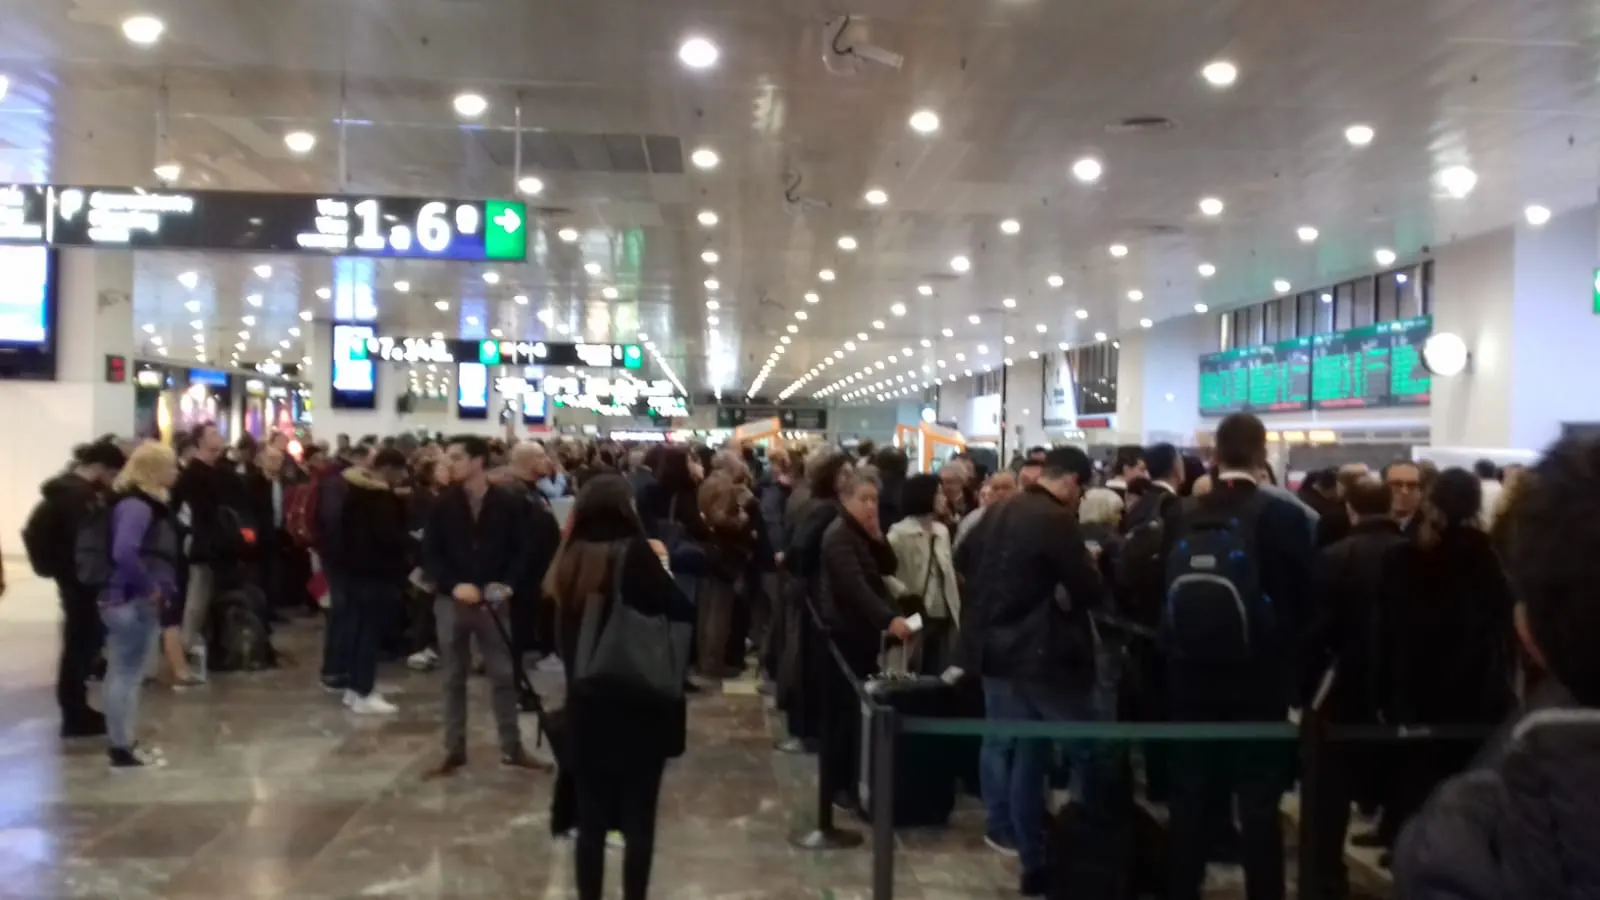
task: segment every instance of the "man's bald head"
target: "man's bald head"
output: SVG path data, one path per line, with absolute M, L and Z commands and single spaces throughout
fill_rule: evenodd
M 548 456 L 543 446 L 534 442 L 519 442 L 510 451 L 509 466 L 518 478 L 527 481 L 535 480 L 545 475 L 548 461 Z

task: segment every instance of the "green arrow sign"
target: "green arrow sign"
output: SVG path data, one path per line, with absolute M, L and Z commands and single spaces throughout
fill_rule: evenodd
M 522 202 L 490 200 L 485 203 L 486 224 L 485 229 L 485 258 L 496 260 L 525 260 L 527 249 L 526 207 Z

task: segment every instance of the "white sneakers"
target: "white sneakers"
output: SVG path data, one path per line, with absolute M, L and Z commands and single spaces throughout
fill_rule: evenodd
M 437 667 L 439 660 L 439 654 L 431 648 L 426 648 L 411 655 L 407 660 L 408 667 L 417 671 L 430 671 Z
M 385 715 L 397 713 L 399 708 L 383 698 L 379 692 L 375 691 L 365 697 L 361 697 L 353 691 L 347 690 L 344 696 L 344 705 L 356 714 Z

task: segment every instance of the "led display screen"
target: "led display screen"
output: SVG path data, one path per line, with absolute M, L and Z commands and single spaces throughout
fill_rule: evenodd
M 1340 332 L 1293 339 L 1275 344 L 1242 348 L 1207 355 L 1200 358 L 1200 414 L 1218 417 L 1236 412 L 1264 413 L 1373 407 L 1425 405 L 1431 400 L 1431 380 L 1421 361 L 1421 348 L 1431 332 L 1431 316 L 1387 322 Z
M 458 405 L 458 417 L 462 419 L 486 419 L 488 415 L 489 389 L 488 367 L 480 363 L 461 363 L 457 369 Z
M 376 376 L 375 363 L 368 358 L 353 358 L 352 348 L 365 345 L 366 340 L 375 334 L 371 325 L 336 324 L 333 328 L 332 353 L 332 377 L 331 406 L 335 408 L 374 409 L 376 404 Z

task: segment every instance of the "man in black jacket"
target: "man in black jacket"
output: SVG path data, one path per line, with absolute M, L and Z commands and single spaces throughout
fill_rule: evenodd
M 1314 572 L 1311 624 L 1306 633 L 1302 677 L 1303 709 L 1314 724 L 1375 724 L 1382 693 L 1380 630 L 1381 603 L 1386 584 L 1395 581 L 1396 550 L 1409 544 L 1390 514 L 1392 500 L 1388 486 L 1374 478 L 1351 483 L 1345 497 L 1350 524 L 1349 535 L 1320 551 Z M 1329 744 L 1317 772 L 1316 803 L 1302 811 L 1302 846 L 1317 845 L 1303 857 L 1321 864 L 1322 870 L 1302 872 L 1303 883 L 1311 886 L 1309 900 L 1346 897 L 1348 890 L 1343 854 L 1352 798 L 1359 796 L 1359 781 L 1377 760 L 1356 744 Z
M 222 526 L 222 509 L 228 502 L 242 499 L 242 489 L 224 456 L 225 442 L 216 425 L 207 423 L 195 427 L 190 436 L 195 449 L 192 458 L 184 467 L 171 492 L 171 505 L 185 529 L 185 554 L 188 565 L 183 604 L 181 634 L 183 648 L 191 655 L 206 644 L 206 628 L 210 603 L 216 591 L 216 567 L 223 559 L 226 549 Z
M 1168 697 L 1172 719 L 1181 722 L 1283 722 L 1295 693 L 1295 644 L 1308 619 L 1313 540 L 1304 511 L 1291 500 L 1259 490 L 1254 473 L 1266 464 L 1266 431 L 1258 417 L 1237 413 L 1221 421 L 1216 432 L 1217 473 L 1212 490 L 1186 511 L 1183 541 L 1197 534 L 1192 529 L 1204 518 L 1220 521 L 1230 511 L 1252 516 L 1253 546 L 1245 551 L 1257 574 L 1259 599 L 1271 608 L 1271 622 L 1249 621 L 1253 656 L 1248 663 L 1193 663 L 1169 645 Z M 1282 900 L 1285 875 L 1279 806 L 1287 781 L 1285 749 L 1266 741 L 1241 747 L 1217 744 L 1172 747 L 1170 899 L 1199 900 L 1215 825 L 1227 815 L 1225 803 L 1237 796 L 1237 812 L 1243 837 L 1242 854 L 1252 900 Z M 1166 626 L 1171 629 L 1176 590 L 1168 587 Z M 1234 584 L 1236 598 L 1249 588 Z M 1240 599 L 1241 609 L 1249 610 L 1250 602 Z
M 424 536 L 424 571 L 438 593 L 435 609 L 445 676 L 445 758 L 434 774 L 449 775 L 466 764 L 466 688 L 474 636 L 492 683 L 493 710 L 500 739 L 503 765 L 521 768 L 537 768 L 522 743 L 518 721 L 518 694 L 506 632 L 506 608 L 524 569 L 526 502 L 507 489 L 491 486 L 486 473 L 490 447 L 481 437 L 465 436 L 452 440 L 445 455 L 453 483 L 439 497 Z
M 316 557 L 327 584 L 329 600 L 324 633 L 324 649 L 320 677 L 324 691 L 341 694 L 349 689 L 351 659 L 353 650 L 344 555 L 343 507 L 348 491 L 344 473 L 351 468 L 365 468 L 371 461 L 371 449 L 363 445 L 346 451 L 341 457 L 330 461 L 317 475 L 312 487 L 317 493 L 314 528 Z
M 46 564 L 58 587 L 63 613 L 62 644 L 55 689 L 62 714 L 61 735 L 66 738 L 98 736 L 106 733 L 105 717 L 88 705 L 87 682 L 104 642 L 96 591 L 79 583 L 74 549 L 80 528 L 126 460 L 121 450 L 110 442 L 98 442 L 77 448 L 72 469 L 41 484 L 41 518 L 43 547 L 54 552 Z
M 1096 689 L 1097 660 L 1088 614 L 1101 603 L 1103 588 L 1094 559 L 1081 538 L 1076 509 L 1093 471 L 1088 457 L 1077 448 L 1063 447 L 1048 451 L 1039 481 L 1012 499 L 991 508 L 969 538 L 978 582 L 984 592 L 970 621 L 969 645 L 977 651 L 988 716 L 995 720 L 1092 721 L 1108 718 L 1114 711 Z M 990 840 L 1005 850 L 1014 847 L 1022 866 L 1021 892 L 1027 897 L 1047 894 L 1044 786 L 1053 742 L 1042 740 L 1017 740 L 1008 773 L 984 764 L 984 797 L 1004 804 L 1004 810 L 990 804 Z M 1112 894 L 1096 892 L 1118 876 L 1109 843 L 1120 826 L 1114 798 L 1117 787 L 1113 759 L 1100 742 L 1082 742 L 1070 747 L 1085 840 L 1074 848 L 1073 889 L 1093 898 Z M 985 762 L 1000 758 L 986 746 Z M 1007 785 L 989 783 L 1003 777 Z
M 351 652 L 348 687 L 343 697 L 346 706 L 358 714 L 392 714 L 399 710 L 375 690 L 380 636 L 400 605 L 400 593 L 409 570 L 410 537 L 406 527 L 405 501 L 394 490 L 406 477 L 408 466 L 404 454 L 391 448 L 376 452 L 371 467 L 350 467 L 344 471 L 345 493 L 341 523 L 348 633 Z
M 525 537 L 524 564 L 514 588 L 514 595 L 509 605 L 513 640 L 519 658 L 533 652 L 554 652 L 554 616 L 540 613 L 546 609 L 541 586 L 547 570 L 560 546 L 561 528 L 538 484 L 548 467 L 548 458 L 544 448 L 533 442 L 520 442 L 511 449 L 508 461 L 525 505 Z M 523 709 L 535 708 L 532 697 L 520 696 L 519 703 Z

